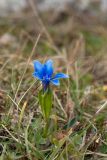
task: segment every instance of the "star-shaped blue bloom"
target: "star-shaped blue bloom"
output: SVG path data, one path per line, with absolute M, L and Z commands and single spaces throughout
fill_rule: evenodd
M 49 86 L 50 82 L 51 83 L 57 86 L 60 85 L 59 79 L 64 78 L 68 78 L 68 75 L 67 75 L 63 73 L 58 73 L 55 75 L 54 76 L 53 61 L 51 60 L 52 59 L 48 60 L 43 64 L 42 64 L 38 61 L 36 60 L 33 62 L 34 66 L 34 71 L 33 76 L 41 81 L 42 81 L 43 87 L 45 91 Z

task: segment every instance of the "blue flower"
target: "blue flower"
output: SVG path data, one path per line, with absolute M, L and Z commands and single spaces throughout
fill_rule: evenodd
M 68 78 L 68 75 L 67 75 L 63 73 L 58 73 L 55 75 L 54 76 L 53 62 L 52 60 L 48 60 L 43 64 L 42 64 L 38 61 L 37 60 L 33 62 L 34 66 L 34 71 L 33 76 L 41 81 L 42 81 L 43 89 L 46 90 L 49 86 L 50 82 L 51 83 L 57 86 L 60 85 L 59 79 L 64 78 Z

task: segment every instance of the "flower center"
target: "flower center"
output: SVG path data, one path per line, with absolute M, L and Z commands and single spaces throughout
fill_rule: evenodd
M 48 77 L 47 75 L 43 77 L 43 81 L 48 82 L 50 81 L 50 77 Z

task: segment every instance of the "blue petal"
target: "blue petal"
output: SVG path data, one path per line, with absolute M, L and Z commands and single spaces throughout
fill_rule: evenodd
M 57 86 L 61 84 L 60 83 L 58 79 L 52 79 L 50 82 Z
M 46 65 L 44 63 L 43 66 L 42 71 L 43 77 L 46 77 L 47 73 Z
M 42 74 L 41 76 L 38 72 L 34 72 L 32 75 L 34 76 L 32 77 L 39 79 L 41 82 L 42 80 Z
M 35 72 L 41 72 L 43 66 L 40 62 L 36 60 L 37 61 L 33 61 L 34 67 Z
M 63 73 L 59 73 L 57 74 L 52 78 L 54 79 L 67 78 L 69 78 L 69 76 Z
M 51 78 L 53 74 L 53 62 L 51 59 L 49 61 L 48 59 L 44 65 L 43 70 L 44 75 L 46 75 Z

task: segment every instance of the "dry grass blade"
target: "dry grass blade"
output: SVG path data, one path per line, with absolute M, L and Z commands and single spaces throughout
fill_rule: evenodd
M 46 35 L 51 44 L 57 53 L 60 55 L 61 53 L 57 47 L 55 45 L 52 38 L 49 33 L 44 24 L 42 20 L 38 14 L 36 7 L 35 9 L 35 5 L 33 1 L 34 0 L 30 0 L 29 3 L 29 4 L 31 7 L 33 11 L 34 15 L 38 20 L 40 25 L 41 26 L 43 31 Z
M 95 115 L 98 115 L 100 112 L 104 110 L 107 105 L 107 101 L 105 101 L 105 102 L 96 113 Z
M 22 144 L 21 141 L 18 140 L 6 127 L 2 124 L 2 126 L 13 139 L 15 141 L 20 144 Z
M 14 101 L 15 101 L 20 87 L 23 79 L 28 67 L 30 61 L 32 56 L 33 56 L 34 52 L 40 38 L 41 34 L 39 34 L 36 41 L 31 53 L 31 54 L 28 59 L 27 63 L 25 67 L 25 69 L 23 73 L 20 81 L 17 89 L 15 94 Z
M 54 92 L 54 96 L 57 102 L 60 107 L 60 108 L 63 112 L 66 118 L 67 118 L 67 114 L 62 105 L 56 94 Z
M 20 110 L 21 112 L 21 110 L 18 105 L 14 100 L 14 99 L 11 98 L 11 96 L 7 95 L 13 103 L 13 105 L 14 103 L 17 108 L 17 110 Z M 11 107 L 10 109 L 8 115 L 10 113 Z
M 87 153 L 86 151 L 86 155 L 97 155 L 103 157 L 107 157 L 107 154 L 105 154 L 97 152 L 88 151 Z
M 25 109 L 27 105 L 27 101 L 25 101 L 21 110 L 21 112 L 19 116 L 19 122 L 18 125 L 20 129 L 21 124 L 24 114 Z
M 25 93 L 23 94 L 18 103 L 18 107 L 19 106 L 22 100 L 29 91 L 34 85 L 36 82 L 38 82 L 38 81 L 34 81 L 31 86 L 27 89 Z M 37 87 L 36 88 L 37 90 L 40 85 Z

